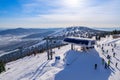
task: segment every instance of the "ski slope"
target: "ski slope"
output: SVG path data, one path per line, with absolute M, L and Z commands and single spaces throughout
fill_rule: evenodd
M 95 46 L 95 49 L 93 49 L 86 51 L 83 52 L 75 50 L 70 50 L 70 45 L 67 45 L 60 48 L 61 49 L 56 48 L 52 51 L 55 51 L 54 58 L 53 60 L 47 60 L 47 57 L 46 52 L 40 54 L 28 56 L 12 62 L 7 63 L 6 66 L 6 71 L 1 73 L 0 76 L 0 80 L 120 80 L 120 43 L 120 39 L 105 38 L 98 42 L 99 45 L 106 44 L 106 46 L 104 46 L 104 50 L 107 51 L 108 49 L 108 53 L 103 53 L 100 47 Z M 103 64 L 101 58 L 105 58 L 104 59 L 107 64 L 108 59 L 105 57 L 109 54 L 111 56 L 111 60 L 110 67 L 111 68 L 105 69 Z M 117 44 L 117 45 L 114 49 L 115 53 L 116 53 L 115 57 L 113 57 L 112 46 L 108 46 L 108 44 Z M 60 60 L 55 60 L 56 55 L 57 56 L 60 56 Z M 94 64 L 97 64 L 98 66 L 96 70 L 94 68 Z M 118 64 L 118 66 L 116 68 L 115 65 L 116 61 Z

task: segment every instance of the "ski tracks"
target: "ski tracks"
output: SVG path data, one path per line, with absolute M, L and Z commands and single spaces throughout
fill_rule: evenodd
M 48 63 L 50 61 L 47 61 L 45 62 L 37 68 L 33 75 L 30 77 L 30 80 L 36 80 L 37 77 L 40 76 L 46 72 L 44 71 L 43 71 L 45 67 Z

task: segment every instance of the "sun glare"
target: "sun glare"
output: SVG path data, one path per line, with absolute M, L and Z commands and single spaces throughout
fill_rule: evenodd
M 65 5 L 68 7 L 78 7 L 80 2 L 82 1 L 80 0 L 64 0 Z

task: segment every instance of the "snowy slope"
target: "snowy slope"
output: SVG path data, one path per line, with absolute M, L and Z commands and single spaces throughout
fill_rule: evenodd
M 102 41 L 101 40 L 101 44 L 106 44 L 106 46 L 104 46 L 105 53 L 104 53 L 100 50 L 98 48 L 100 56 L 104 58 L 107 63 L 108 60 L 106 58 L 108 54 L 111 56 L 111 61 L 110 65 L 111 67 L 110 68 L 112 72 L 111 73 L 109 77 L 109 80 L 120 80 L 120 37 L 119 39 L 115 39 L 113 40 L 110 38 L 107 39 Z M 117 44 L 117 45 L 114 49 L 114 51 L 116 54 L 114 58 L 113 55 L 112 48 L 114 47 L 108 46 L 108 44 L 114 44 L 112 45 Z M 115 67 L 116 61 L 118 63 L 118 67 Z M 108 53 L 105 52 L 108 50 Z
M 36 55 L 37 56 L 33 56 L 33 55 L 28 57 L 22 58 L 24 59 L 19 59 L 19 60 L 8 63 L 6 66 L 7 71 L 2 73 L 1 75 L 0 73 L 0 80 L 29 80 L 40 78 L 40 79 L 38 79 L 39 80 L 44 80 L 46 79 L 42 79 L 41 78 L 43 77 L 39 77 L 46 73 L 48 70 L 52 70 L 50 69 L 55 67 L 52 67 L 52 64 L 54 64 L 55 60 L 49 61 L 47 61 L 46 51 L 45 53 Z M 54 55 L 63 55 L 65 52 L 64 48 L 66 47 L 66 48 L 68 47 L 68 49 L 65 50 L 68 50 L 69 49 L 69 46 L 66 46 L 62 48 L 60 49 L 62 50 L 55 49 L 54 51 L 57 53 Z M 52 76 L 54 75 L 52 74 L 51 74 Z M 56 73 L 56 68 L 55 71 Z M 59 69 L 58 70 L 59 72 Z
M 108 52 L 107 54 L 102 52 L 101 47 L 94 47 L 96 48 L 85 52 L 82 52 L 74 50 L 70 50 L 70 45 L 64 46 L 59 49 L 57 48 L 54 49 L 55 52 L 54 57 L 56 56 L 60 56 L 61 59 L 60 60 L 56 60 L 54 59 L 50 61 L 47 61 L 47 57 L 46 52 L 45 52 L 41 54 L 37 54 L 36 56 L 32 55 L 6 64 L 6 72 L 1 73 L 0 76 L 0 80 L 120 80 L 120 53 L 119 55 L 120 47 L 120 39 L 105 38 L 98 42 L 99 45 L 106 44 L 106 46 L 104 46 L 104 51 L 108 50 Z M 105 58 L 103 59 L 107 62 L 108 61 L 106 57 L 109 54 L 111 57 L 110 69 L 105 69 L 103 64 L 102 66 L 101 58 Z M 108 46 L 108 44 L 113 44 L 116 43 L 117 45 L 114 49 L 114 50 L 117 56 L 113 57 L 112 48 L 111 46 Z M 94 65 L 95 63 L 99 65 L 98 66 L 97 70 L 94 69 Z M 115 63 L 118 62 L 118 67 L 115 67 Z

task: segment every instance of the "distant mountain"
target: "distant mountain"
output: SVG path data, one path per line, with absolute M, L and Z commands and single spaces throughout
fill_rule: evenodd
M 4 30 L 5 29 L 0 29 L 0 32 Z
M 42 32 L 51 31 L 57 30 L 57 28 L 45 29 L 44 29 L 34 28 L 36 29 L 32 28 L 27 29 L 21 28 L 17 28 L 15 29 L 9 29 L 1 31 L 0 30 L 0 35 L 18 35 L 31 34 L 38 33 Z
M 120 27 L 114 27 L 110 28 L 93 28 L 97 30 L 108 31 L 119 30 L 120 30 Z
M 9 29 L 1 31 L 0 30 L 0 35 L 28 35 L 23 38 L 24 39 L 37 38 L 46 37 L 47 35 L 56 36 L 70 36 L 83 37 L 90 36 L 98 34 L 102 32 L 105 32 L 103 31 L 97 30 L 90 28 L 82 26 L 72 26 L 74 27 L 62 28 L 49 28 L 45 29 L 35 28 L 31 28 L 27 29 L 23 28 Z
M 91 36 L 102 33 L 103 32 L 105 31 L 96 30 L 91 28 L 90 28 L 82 26 L 72 26 L 74 27 L 69 27 L 59 31 L 59 32 L 54 33 L 55 36 L 71 36 L 82 37 Z
M 56 31 L 45 31 L 47 32 L 42 32 L 29 35 L 25 37 L 22 38 L 24 39 L 28 39 L 39 38 L 43 38 L 55 32 Z

